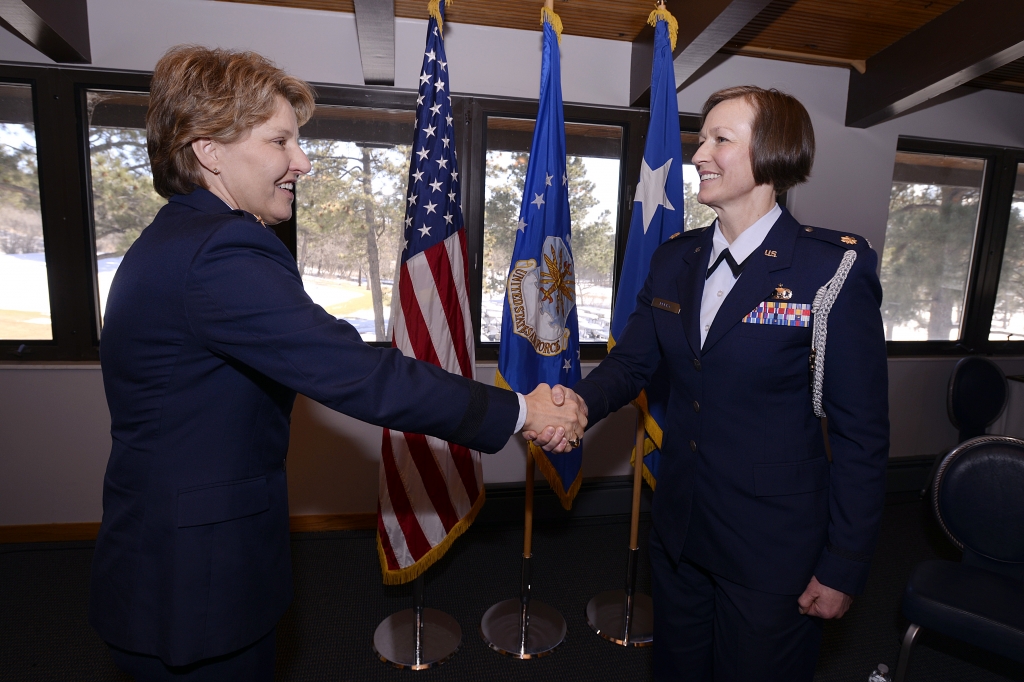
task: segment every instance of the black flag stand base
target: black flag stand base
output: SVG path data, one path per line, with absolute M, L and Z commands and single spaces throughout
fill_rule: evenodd
M 636 452 L 634 472 L 630 543 L 625 589 L 602 592 L 591 599 L 586 608 L 587 622 L 598 635 L 616 644 L 624 646 L 647 646 L 653 644 L 653 603 L 650 596 L 636 591 L 636 578 L 639 555 L 638 535 L 640 499 L 645 433 L 642 414 L 638 414 L 636 436 Z
M 441 611 L 424 608 L 424 578 L 422 574 L 414 581 L 414 607 L 397 612 L 384 619 L 376 629 L 373 639 L 373 650 L 382 661 L 402 669 L 425 670 L 445 662 L 457 652 L 461 644 L 461 628 L 454 618 Z
M 531 599 L 532 526 L 533 506 L 534 466 L 533 455 L 528 446 L 527 451 L 524 543 L 520 597 L 502 601 L 489 608 L 482 618 L 480 626 L 481 636 L 490 648 L 502 654 L 520 659 L 538 658 L 554 651 L 564 640 L 566 632 L 566 621 L 556 609 L 542 602 Z

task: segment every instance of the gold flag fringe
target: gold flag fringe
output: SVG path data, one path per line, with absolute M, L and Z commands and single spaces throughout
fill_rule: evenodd
M 644 479 L 652 489 L 652 491 L 656 489 L 656 479 L 645 463 L 643 466 L 642 473 Z M 649 438 L 645 438 L 644 445 L 644 458 L 655 450 L 658 446 Z M 635 467 L 636 450 L 634 445 L 631 451 L 630 463 L 631 467 Z
M 645 429 L 655 444 L 658 449 L 661 449 L 663 441 L 663 430 L 650 413 L 646 395 L 646 391 L 642 391 L 632 403 L 636 408 L 640 410 L 643 415 Z
M 663 441 L 663 430 L 650 413 L 647 400 L 646 391 L 642 390 L 636 399 L 630 402 L 639 410 L 644 422 L 644 427 L 648 435 L 644 442 L 644 458 L 655 449 L 661 449 Z M 654 491 L 656 487 L 656 479 L 645 463 L 642 471 L 644 479 Z M 616 344 L 614 337 L 610 334 L 606 349 L 610 352 Z M 631 448 L 630 464 L 635 467 L 636 447 Z
M 388 569 L 386 556 L 381 542 L 379 528 L 377 538 L 377 550 L 382 569 L 384 585 L 397 585 L 406 583 L 415 579 L 427 570 L 446 553 L 454 541 L 466 531 L 475 519 L 485 500 L 485 489 L 481 488 L 480 493 L 472 508 L 447 534 L 443 541 L 435 546 L 416 562 L 406 568 L 395 570 Z
M 548 7 L 542 7 L 541 12 L 541 22 L 542 26 L 545 22 L 549 23 L 556 33 L 559 44 L 563 29 L 562 23 L 560 17 L 553 11 L 546 8 Z
M 653 11 L 649 16 L 647 23 L 652 26 L 656 26 L 658 20 L 663 20 L 667 23 L 668 27 L 671 48 L 674 50 L 677 42 L 678 26 L 678 22 L 670 12 L 665 8 L 663 4 L 659 4 L 658 8 Z
M 571 510 L 573 501 L 582 484 L 582 468 L 577 474 L 576 478 L 567 490 L 563 488 L 559 474 L 549 460 L 545 451 L 531 442 L 528 446 L 533 453 L 537 465 L 555 493 L 564 509 Z
M 568 489 L 564 488 L 558 473 L 550 461 L 545 451 L 531 442 L 528 446 L 533 454 L 537 465 L 552 489 L 556 493 L 563 508 L 571 511 L 572 503 L 582 484 L 582 467 Z M 498 370 L 495 379 L 495 386 L 509 390 L 513 390 Z
M 428 14 L 437 21 L 439 31 L 443 31 L 443 21 L 440 10 L 440 0 L 428 0 Z M 445 6 L 447 7 L 452 4 L 452 0 L 445 0 Z

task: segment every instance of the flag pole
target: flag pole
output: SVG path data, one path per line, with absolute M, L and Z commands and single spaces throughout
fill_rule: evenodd
M 373 650 L 382 661 L 400 669 L 425 670 L 445 662 L 457 652 L 461 644 L 461 628 L 456 620 L 445 612 L 424 607 L 424 574 L 422 573 L 413 581 L 413 607 L 391 614 L 378 625 L 373 637 Z
M 643 413 L 637 409 L 633 486 L 629 548 L 626 577 L 624 590 L 613 590 L 600 593 L 591 599 L 586 608 L 588 625 L 600 636 L 619 645 L 637 647 L 651 645 L 653 641 L 653 603 L 650 596 L 636 591 L 636 576 L 639 557 L 639 521 L 646 432 Z
M 457 160 L 451 139 L 455 137 L 450 106 L 450 80 L 445 72 L 446 59 L 441 28 L 443 24 L 444 0 L 432 0 L 428 5 L 429 20 L 419 90 L 413 146 L 420 151 L 410 163 L 403 252 L 396 262 L 394 282 L 395 297 L 390 326 L 392 346 L 399 349 L 407 356 L 428 360 L 455 374 L 472 363 L 473 342 L 455 344 L 462 330 L 470 337 L 470 329 L 449 328 L 451 337 L 431 335 L 430 358 L 409 342 L 409 326 L 422 332 L 430 326 L 430 318 L 417 302 L 406 305 L 396 293 L 424 268 L 426 252 L 448 250 L 451 274 L 434 282 L 437 288 L 457 288 L 458 266 L 465 259 L 464 228 L 457 179 Z M 453 526 L 445 525 L 445 537 L 428 540 L 429 549 L 411 550 L 393 501 L 410 510 L 416 532 L 424 529 L 418 524 L 441 519 L 434 508 L 417 507 L 418 493 L 433 500 L 435 495 L 447 497 L 458 508 L 446 484 L 426 485 L 427 477 L 417 474 L 415 488 L 406 490 L 402 467 L 415 465 L 418 455 L 440 467 L 440 457 L 456 459 L 479 472 L 479 454 L 468 450 L 453 451 L 448 444 L 430 445 L 384 429 L 378 513 L 378 551 L 387 584 L 405 582 L 414 577 L 412 608 L 396 612 L 382 621 L 373 635 L 373 649 L 381 660 L 397 667 L 423 671 L 446 661 L 460 649 L 462 631 L 457 621 L 445 612 L 424 607 L 425 572 L 472 521 L 484 499 L 483 480 L 465 481 L 459 484 L 474 502 L 457 510 L 459 519 Z M 427 207 L 418 198 L 427 183 L 436 191 L 444 184 L 449 201 Z M 393 438 L 413 453 L 407 465 L 399 463 L 392 446 Z M 438 357 L 453 358 L 446 365 Z M 428 224 L 427 213 L 436 213 Z M 403 548 L 396 554 L 394 542 Z M 396 336 L 395 329 L 406 331 Z M 438 222 L 444 214 L 445 224 Z
M 483 616 L 480 627 L 481 634 L 488 646 L 499 653 L 524 660 L 540 657 L 550 653 L 563 642 L 566 631 L 566 621 L 556 609 L 531 597 L 532 529 L 533 524 L 535 460 L 532 449 L 534 445 L 527 445 L 526 461 L 523 551 L 522 558 L 520 595 L 518 599 L 508 599 L 493 605 Z

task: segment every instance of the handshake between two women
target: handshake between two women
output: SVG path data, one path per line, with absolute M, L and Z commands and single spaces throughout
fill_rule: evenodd
M 521 432 L 524 438 L 531 441 L 546 451 L 559 453 L 566 452 L 579 446 L 587 423 L 588 409 L 583 399 L 570 389 L 559 385 L 551 387 L 543 383 L 537 386 L 530 394 L 524 396 L 527 409 L 526 418 Z

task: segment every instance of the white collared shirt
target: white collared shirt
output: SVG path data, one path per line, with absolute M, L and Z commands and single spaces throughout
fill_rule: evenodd
M 709 267 L 714 264 L 722 252 L 728 248 L 736 263 L 743 263 L 762 243 L 783 212 L 776 202 L 772 209 L 739 235 L 731 245 L 722 233 L 717 218 L 714 224 L 713 247 L 709 262 Z M 702 348 L 714 320 L 722 304 L 734 286 L 737 280 L 728 264 L 723 262 L 705 282 L 700 311 L 700 331 Z

